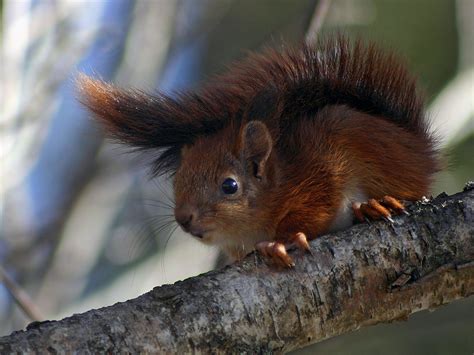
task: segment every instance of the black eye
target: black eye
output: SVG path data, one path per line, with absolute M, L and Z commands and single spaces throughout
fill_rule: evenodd
M 238 185 L 237 181 L 231 178 L 226 178 L 222 184 L 222 191 L 226 194 L 232 194 L 236 193 L 238 189 Z

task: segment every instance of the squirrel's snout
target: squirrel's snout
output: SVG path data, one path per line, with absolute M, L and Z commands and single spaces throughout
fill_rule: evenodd
M 206 238 L 205 236 L 210 230 L 198 220 L 198 209 L 189 205 L 178 206 L 175 210 L 175 218 L 177 222 L 185 232 L 189 233 L 194 236 L 200 239 Z
M 177 222 L 182 228 L 185 232 L 190 232 L 191 226 L 192 228 L 192 223 L 196 221 L 197 217 L 197 210 L 191 206 L 187 205 L 182 205 L 184 206 L 180 206 L 175 209 L 175 218 Z

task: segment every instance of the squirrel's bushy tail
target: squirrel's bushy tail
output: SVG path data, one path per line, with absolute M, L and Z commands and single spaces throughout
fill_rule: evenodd
M 192 143 L 197 137 L 217 132 L 232 121 L 247 119 L 275 119 L 280 127 L 293 120 L 314 115 L 324 107 L 330 105 L 346 105 L 352 108 L 387 120 L 414 133 L 429 142 L 433 141 L 425 118 L 423 97 L 418 91 L 415 78 L 409 74 L 403 62 L 392 54 L 387 54 L 371 44 L 365 46 L 360 40 L 352 43 L 342 36 L 337 36 L 313 45 L 305 45 L 298 47 L 265 50 L 231 66 L 226 74 L 218 76 L 198 91 L 178 94 L 171 96 L 163 94 L 150 95 L 136 89 L 124 90 L 104 82 L 80 74 L 77 80 L 82 102 L 101 120 L 113 137 L 138 149 L 158 149 L 154 172 L 173 171 L 179 162 L 180 150 L 183 145 Z
M 274 92 L 280 93 L 280 103 L 283 107 L 282 120 L 312 115 L 327 105 L 346 105 L 354 109 L 389 120 L 417 134 L 426 134 L 428 129 L 424 111 L 424 97 L 417 87 L 417 79 L 409 73 L 403 60 L 392 53 L 383 51 L 373 44 L 364 44 L 360 40 L 352 42 L 341 35 L 320 41 L 314 45 L 306 45 L 279 50 L 271 48 L 259 53 L 250 55 L 246 60 L 233 66 L 228 73 L 217 79 L 231 87 L 239 87 L 243 90 L 250 90 L 256 93 L 263 92 L 272 84 Z

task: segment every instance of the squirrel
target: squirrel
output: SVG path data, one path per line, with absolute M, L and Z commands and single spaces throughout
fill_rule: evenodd
M 364 44 L 361 40 L 349 41 L 345 36 L 336 36 L 311 44 L 296 46 L 283 45 L 280 50 L 268 48 L 232 65 L 226 73 L 217 76 L 196 90 L 170 94 L 161 93 L 151 94 L 135 89 L 121 89 L 109 83 L 80 74 L 78 84 L 81 100 L 103 124 L 112 137 L 135 148 L 154 152 L 155 159 L 151 167 L 154 174 L 172 173 L 176 206 L 173 214 L 181 228 L 206 244 L 219 246 L 232 260 L 241 258 L 255 249 L 279 266 L 290 267 L 295 265 L 287 250 L 292 245 L 309 251 L 309 241 L 322 234 L 348 227 L 356 220 L 381 219 L 392 221 L 392 216 L 406 211 L 401 201 L 415 201 L 426 195 L 441 164 L 434 134 L 430 132 L 429 122 L 424 111 L 424 101 L 415 79 L 407 70 L 405 63 L 392 53 L 385 53 L 372 43 Z

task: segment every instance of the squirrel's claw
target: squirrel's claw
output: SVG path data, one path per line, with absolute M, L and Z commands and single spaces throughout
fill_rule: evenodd
M 369 199 L 367 203 L 352 203 L 352 207 L 355 218 L 361 222 L 373 220 L 383 219 L 388 222 L 395 223 L 391 215 L 403 213 L 410 215 L 405 209 L 402 203 L 398 200 L 390 196 L 385 196 L 379 201 L 373 199 Z
M 309 244 L 308 239 L 304 233 L 298 231 L 292 238 L 285 242 L 269 241 L 260 242 L 256 244 L 256 250 L 262 255 L 267 258 L 272 260 L 273 263 L 283 267 L 290 268 L 295 266 L 294 262 L 287 252 L 287 248 L 291 246 L 295 246 L 299 249 L 310 252 L 311 253 L 310 245 Z
M 373 199 L 369 199 L 367 204 L 371 209 L 376 211 L 379 215 L 380 216 L 388 220 L 389 219 L 391 219 L 391 214 L 388 209 L 381 205 L 377 200 Z
M 265 257 L 271 259 L 273 263 L 277 265 L 282 266 L 286 268 L 290 268 L 295 266 L 295 265 L 291 257 L 287 254 L 286 248 L 284 244 L 280 242 L 271 242 L 263 241 L 265 242 L 260 242 L 256 244 L 256 250 Z
M 359 222 L 363 223 L 367 220 L 360 208 L 361 207 L 361 203 L 355 202 L 352 203 L 352 208 L 354 216 Z M 368 223 L 370 222 L 368 221 L 367 221 Z
M 397 213 L 403 213 L 407 215 L 409 215 L 409 214 L 405 209 L 404 205 L 398 200 L 390 196 L 386 195 L 387 196 L 384 196 L 382 200 L 382 204 L 391 209 Z
M 308 244 L 308 240 L 305 234 L 301 232 L 299 232 L 295 234 L 292 240 L 292 243 L 298 248 L 302 250 L 311 252 L 309 242 Z

